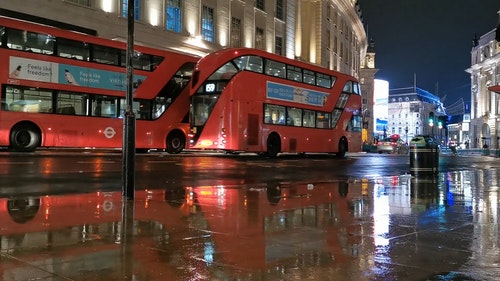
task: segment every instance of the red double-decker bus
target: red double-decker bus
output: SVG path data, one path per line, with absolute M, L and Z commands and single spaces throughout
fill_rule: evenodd
M 254 152 L 276 157 L 278 153 L 286 152 L 295 153 L 333 153 L 342 158 L 348 152 L 357 152 L 361 150 L 361 99 L 358 81 L 354 77 L 314 65 L 290 59 L 260 50 L 247 48 L 231 48 L 214 52 L 200 59 L 195 67 L 190 92 L 191 97 L 190 120 L 191 125 L 190 148 L 220 150 L 234 152 Z
M 0 16 L 0 102 L 0 146 L 16 151 L 32 151 L 39 147 L 106 148 L 122 148 L 123 111 L 126 107 L 125 97 L 126 85 L 126 44 L 121 42 L 41 24 Z M 178 153 L 185 148 L 189 124 L 189 94 L 187 86 L 198 57 L 178 52 L 136 46 L 133 54 L 134 80 L 134 98 L 133 105 L 136 116 L 136 146 L 138 150 L 163 149 L 170 153 Z

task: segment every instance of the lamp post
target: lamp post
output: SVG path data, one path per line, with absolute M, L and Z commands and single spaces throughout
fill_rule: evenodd
M 406 139 L 406 144 L 408 144 L 408 130 L 409 130 L 407 125 L 405 129 Z

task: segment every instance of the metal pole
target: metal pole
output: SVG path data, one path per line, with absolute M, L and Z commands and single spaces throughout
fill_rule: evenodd
M 134 51 L 134 0 L 128 0 L 128 35 L 127 40 L 126 63 L 127 88 L 126 93 L 126 108 L 124 114 L 123 142 L 122 147 L 122 151 L 123 155 L 122 160 L 122 195 L 126 200 L 134 200 L 135 180 L 135 170 L 134 166 L 135 158 L 135 114 L 133 110 L 133 63 L 132 63 Z

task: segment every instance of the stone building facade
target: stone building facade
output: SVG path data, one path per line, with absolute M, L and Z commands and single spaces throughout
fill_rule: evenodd
M 470 126 L 462 126 L 462 130 L 469 136 L 471 147 L 476 148 L 482 147 L 485 144 L 494 148 L 499 148 L 500 130 L 500 93 L 489 90 L 492 86 L 500 84 L 500 42 L 495 39 L 495 29 L 475 39 L 471 53 L 471 67 L 466 70 L 470 74 L 471 80 L 471 103 Z
M 24 0 L 21 6 L 17 0 L 3 0 L 0 12 L 13 11 L 66 23 L 96 31 L 98 36 L 115 40 L 126 41 L 128 33 L 127 24 L 128 1 L 134 1 L 135 33 L 135 44 L 161 49 L 171 49 L 201 55 L 226 47 L 251 47 L 316 64 L 359 77 L 359 67 L 366 54 L 367 43 L 365 30 L 361 18 L 361 11 L 355 0 L 275 0 L 271 1 L 257 0 Z

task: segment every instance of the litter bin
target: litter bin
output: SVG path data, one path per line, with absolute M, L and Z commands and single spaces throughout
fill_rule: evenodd
M 415 136 L 410 142 L 410 173 L 414 175 L 423 174 L 434 174 L 438 172 L 439 160 L 439 147 L 431 136 Z

